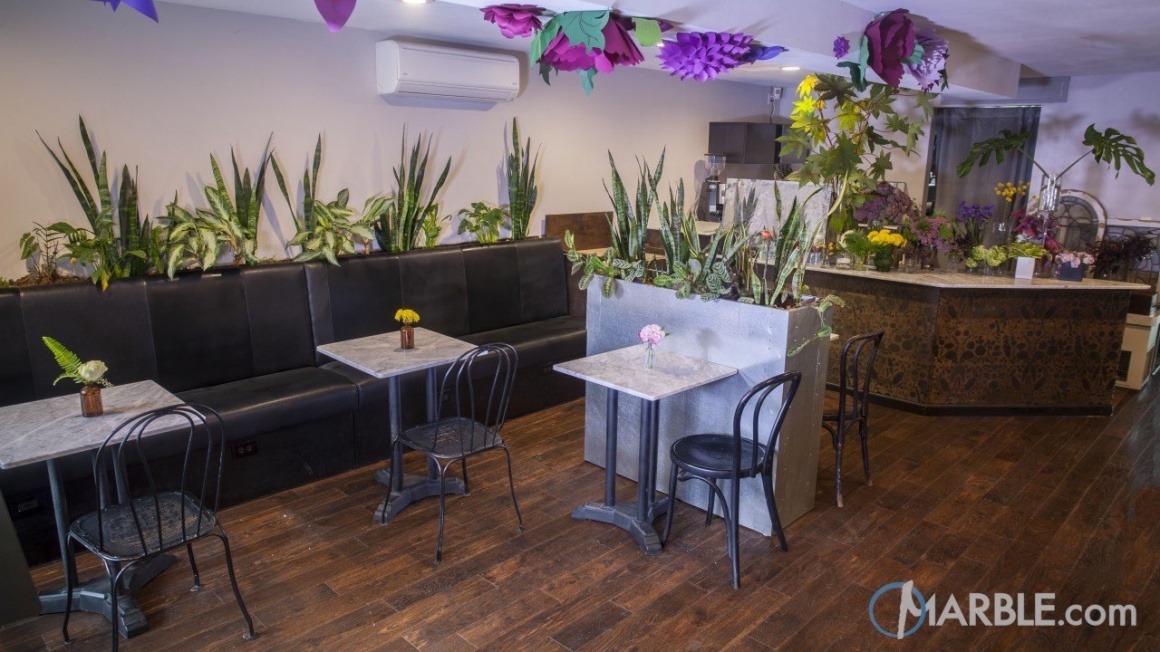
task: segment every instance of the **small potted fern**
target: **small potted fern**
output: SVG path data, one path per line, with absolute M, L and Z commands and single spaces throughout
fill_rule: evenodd
M 63 371 L 54 381 L 54 385 L 64 379 L 70 379 L 81 385 L 82 417 L 93 417 L 102 415 L 104 411 L 101 394 L 101 388 L 113 386 L 104 376 L 107 371 L 105 363 L 99 360 L 91 360 L 83 363 L 78 356 L 58 341 L 45 335 L 42 339 Z

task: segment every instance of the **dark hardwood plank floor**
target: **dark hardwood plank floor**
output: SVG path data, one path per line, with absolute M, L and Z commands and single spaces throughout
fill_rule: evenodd
M 721 519 L 704 528 L 702 511 L 681 508 L 672 539 L 662 555 L 645 558 L 622 531 L 569 518 L 574 505 L 602 494 L 602 470 L 582 460 L 583 403 L 579 401 L 511 422 L 508 429 L 527 532 L 517 533 L 501 453 L 473 465 L 471 497 L 449 497 L 444 562 L 435 565 L 436 500 L 413 506 L 385 528 L 371 522 L 381 492 L 368 467 L 225 510 L 242 589 L 261 635 L 243 642 L 241 621 L 226 578 L 221 550 L 211 539 L 198 547 L 204 589 L 194 594 L 184 559 L 144 589 L 139 597 L 152 629 L 124 644 L 126 650 L 236 649 L 251 652 L 266 650 L 911 650 L 1160 650 L 1160 471 L 1158 383 L 1141 393 L 1119 392 L 1114 417 L 924 417 L 873 407 L 871 457 L 874 486 L 865 486 L 856 449 L 845 459 L 846 508 L 832 506 L 833 458 L 828 439 L 818 434 L 822 463 L 816 510 L 788 527 L 789 553 L 746 529 L 741 536 L 742 589 L 731 589 Z M 925 627 L 901 642 L 873 630 L 866 608 L 878 586 L 913 579 L 925 595 L 1054 591 L 1057 610 L 1071 604 L 1135 604 L 1140 619 L 1135 627 Z M 59 614 L 27 620 L 0 629 L 0 650 L 60 649 Z M 77 614 L 71 627 L 75 651 L 107 649 L 108 624 L 92 614 Z M 34 579 L 43 589 L 61 583 L 58 563 L 35 568 Z M 97 575 L 93 559 L 81 557 L 82 576 Z M 621 480 L 621 496 L 633 495 L 635 484 Z M 419 456 L 407 463 L 422 469 Z

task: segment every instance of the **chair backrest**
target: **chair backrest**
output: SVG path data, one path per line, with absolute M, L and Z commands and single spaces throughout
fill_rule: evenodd
M 511 398 L 519 357 L 514 347 L 505 343 L 494 343 L 480 346 L 461 355 L 444 373 L 440 390 L 439 423 L 453 422 L 457 424 L 461 453 L 466 453 L 495 445 L 498 433 L 502 430 Z
M 740 470 L 744 415 L 747 410 L 751 411 L 751 422 L 750 435 L 753 443 L 751 457 L 748 461 L 750 468 L 771 464 L 773 455 L 785 417 L 796 393 L 802 378 L 801 372 L 793 371 L 783 373 L 761 382 L 751 388 L 740 400 L 735 410 L 733 426 L 734 440 L 734 473 L 738 474 Z M 766 400 L 772 393 L 784 386 L 781 402 L 770 421 L 763 407 Z M 764 442 L 760 439 L 763 431 L 769 433 Z M 763 422 L 768 428 L 762 428 Z
M 849 415 L 859 418 L 866 418 L 868 410 L 868 401 L 874 361 L 885 331 L 880 330 L 876 332 L 851 337 L 843 346 L 840 362 L 839 403 L 839 424 Z
M 183 404 L 148 411 L 123 421 L 104 441 L 93 461 L 95 495 L 99 497 L 102 509 L 97 512 L 100 549 L 105 550 L 104 508 L 110 505 L 127 505 L 131 522 L 116 523 L 121 534 L 127 529 L 141 546 L 141 555 L 186 543 L 187 532 L 201 532 L 206 509 L 215 514 L 220 494 L 225 441 L 221 416 L 211 408 L 200 405 Z M 179 521 L 166 523 L 161 507 L 160 495 L 167 492 L 179 492 L 197 501 L 198 514 L 187 514 L 187 500 L 180 500 Z M 174 444 L 180 444 L 182 452 L 176 456 L 167 453 L 174 450 Z M 110 480 L 116 488 L 117 496 L 115 500 L 110 497 Z M 179 530 L 180 538 L 175 541 L 171 536 Z

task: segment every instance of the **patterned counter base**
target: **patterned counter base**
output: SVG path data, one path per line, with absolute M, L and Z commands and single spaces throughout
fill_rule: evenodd
M 832 344 L 828 378 L 836 384 L 842 343 L 847 337 L 884 328 L 886 332 L 876 363 L 872 394 L 892 406 L 927 414 L 1005 414 L 1029 412 L 1064 414 L 1109 414 L 1131 286 L 1076 290 L 1018 287 L 988 288 L 949 287 L 868 277 L 809 270 L 806 281 L 816 295 L 837 294 L 847 302 L 847 308 L 834 312 L 834 329 L 841 337 Z

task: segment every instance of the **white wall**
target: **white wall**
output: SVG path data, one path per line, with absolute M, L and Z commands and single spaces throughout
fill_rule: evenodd
M 1083 131 L 1093 122 L 1100 131 L 1112 127 L 1136 138 L 1145 153 L 1145 162 L 1154 170 L 1160 170 L 1160 72 L 1120 75 L 1072 77 L 1070 85 L 1068 102 L 1043 105 L 1034 159 L 1050 172 L 1057 173 L 1090 149 L 1083 146 Z M 1088 157 L 1063 176 L 1063 187 L 1083 190 L 1097 197 L 1107 209 L 1109 220 L 1160 220 L 1160 185 L 1150 186 L 1124 166 L 1117 179 L 1114 171 Z M 1032 193 L 1037 192 L 1042 175 L 1037 170 L 1032 179 Z
M 538 233 L 543 214 L 606 210 L 607 152 L 610 148 L 629 184 L 636 174 L 633 156 L 644 155 L 653 163 L 667 145 L 665 180 L 692 179 L 695 164 L 706 152 L 709 121 L 760 119 L 766 114 L 766 88 L 752 84 L 679 82 L 655 71 L 623 70 L 596 79 L 596 90 L 587 98 L 574 75 L 560 75 L 549 87 L 533 76 L 518 100 L 485 111 L 393 106 L 375 94 L 374 43 L 387 35 L 351 29 L 333 35 L 321 25 L 167 4 L 162 24 L 155 25 L 126 8 L 114 13 L 100 3 L 71 0 L 5 2 L 0 27 L 0 276 L 17 277 L 26 272 L 18 257 L 17 238 L 34 224 L 64 220 L 80 225 L 85 220 L 69 188 L 35 135 L 38 130 L 51 143 L 59 136 L 73 157 L 84 157 L 76 123 L 81 114 L 114 165 L 138 165 L 142 212 L 159 215 L 176 190 L 183 204 L 205 204 L 199 188 L 210 176 L 208 156 L 213 151 L 223 163 L 234 145 L 243 164 L 254 167 L 270 132 L 286 173 L 299 179 L 319 131 L 325 140 L 320 195 L 329 199 L 346 186 L 358 208 L 369 194 L 389 191 L 404 125 L 413 136 L 425 130 L 435 135 L 434 159 L 453 158 L 452 174 L 441 198 L 444 213 L 451 213 L 475 200 L 502 201 L 500 178 L 507 124 L 518 116 L 521 130 L 543 146 L 541 198 L 531 232 Z M 283 243 L 293 235 L 293 221 L 272 177 L 259 239 L 259 256 L 284 256 Z

